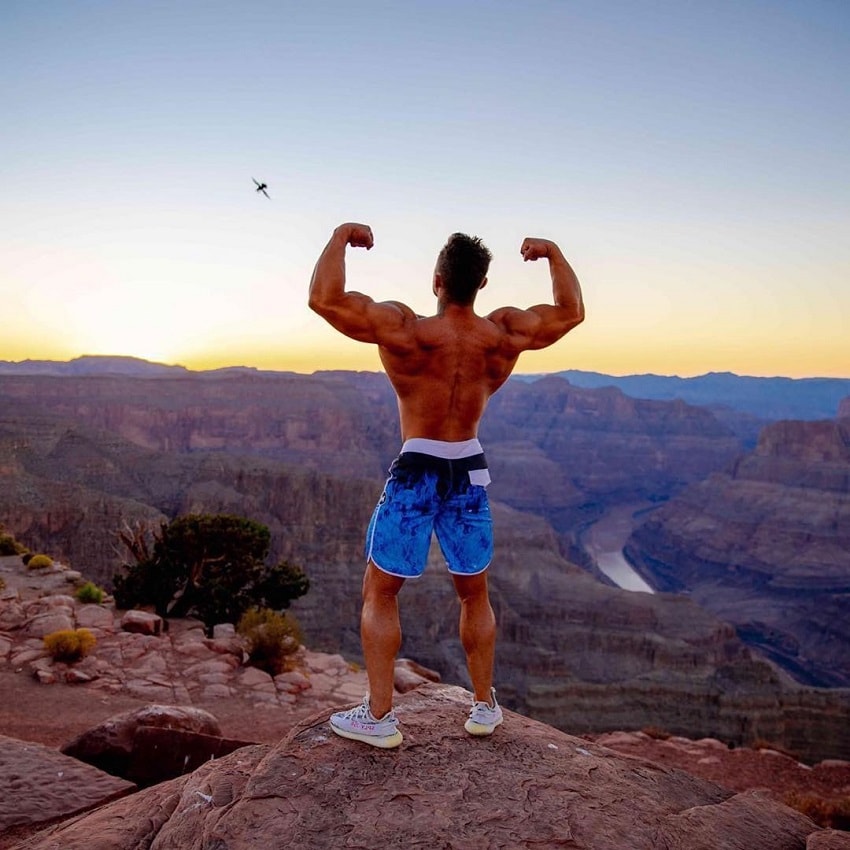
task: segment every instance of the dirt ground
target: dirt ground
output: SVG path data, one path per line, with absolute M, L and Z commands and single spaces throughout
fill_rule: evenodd
M 25 672 L 16 673 L 8 668 L 0 670 L 0 734 L 59 748 L 89 728 L 115 714 L 149 705 L 150 701 L 122 694 L 107 694 L 92 688 L 59 684 L 43 686 Z M 315 712 L 315 707 L 299 712 L 286 713 L 281 710 L 253 708 L 242 700 L 232 699 L 197 706 L 211 712 L 219 721 L 224 737 L 259 743 L 275 744 L 306 714 Z

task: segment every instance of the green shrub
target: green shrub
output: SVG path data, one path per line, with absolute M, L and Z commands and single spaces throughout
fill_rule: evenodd
M 78 588 L 75 594 L 76 599 L 82 603 L 93 603 L 98 604 L 102 603 L 105 593 L 100 587 L 89 581 Z
M 35 569 L 51 567 L 53 564 L 53 559 L 44 554 L 35 554 L 26 561 L 27 569 Z
M 263 608 L 251 608 L 242 615 L 237 626 L 237 632 L 245 638 L 248 645 L 249 661 L 251 665 L 263 670 L 274 676 L 291 668 L 291 657 L 300 647 L 302 640 L 301 628 L 294 617 Z
M 54 660 L 70 663 L 76 662 L 86 656 L 96 646 L 96 639 L 92 632 L 84 628 L 73 630 L 61 630 L 45 636 L 43 640 L 45 648 Z
M 0 525 L 0 556 L 8 556 L 21 555 L 27 552 L 25 547 L 16 541 L 13 535 L 5 531 L 2 525 Z

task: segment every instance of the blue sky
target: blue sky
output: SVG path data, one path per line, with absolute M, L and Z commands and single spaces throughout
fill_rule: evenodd
M 840 0 L 805 2 L 382 2 L 297 4 L 286 2 L 13 2 L 0 3 L 0 90 L 5 129 L 0 136 L 0 301 L 8 315 L 0 341 L 0 359 L 67 358 L 89 353 L 127 354 L 200 368 L 238 364 L 297 370 L 379 367 L 373 348 L 342 339 L 306 308 L 306 290 L 313 264 L 336 223 L 363 220 L 375 230 L 373 251 L 349 253 L 350 286 L 431 313 L 430 279 L 436 254 L 451 231 L 480 234 L 494 253 L 489 285 L 479 300 L 482 313 L 508 302 L 523 307 L 549 299 L 546 267 L 520 262 L 519 245 L 526 234 L 558 241 L 583 281 L 588 320 L 554 349 L 522 357 L 523 372 L 578 368 L 617 373 L 697 374 L 728 369 L 742 374 L 850 376 L 850 237 L 850 5 Z M 268 182 L 271 202 L 253 192 L 252 176 Z

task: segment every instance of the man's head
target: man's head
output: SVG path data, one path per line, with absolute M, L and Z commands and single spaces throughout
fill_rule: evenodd
M 435 294 L 439 283 L 442 288 L 446 301 L 463 306 L 471 305 L 474 301 L 478 290 L 486 284 L 486 277 L 492 255 L 479 237 L 471 237 L 462 233 L 454 233 L 449 238 L 446 244 L 439 253 L 435 270 Z

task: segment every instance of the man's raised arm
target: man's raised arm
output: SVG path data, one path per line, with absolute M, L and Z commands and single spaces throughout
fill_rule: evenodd
M 542 258 L 548 259 L 552 284 L 553 304 L 540 304 L 524 310 L 513 308 L 502 308 L 493 312 L 489 318 L 504 328 L 517 350 L 531 350 L 544 348 L 556 342 L 584 320 L 585 314 L 581 288 L 578 278 L 556 243 L 546 239 L 528 237 L 522 242 L 521 253 L 524 261 L 535 261 Z
M 392 339 L 401 327 L 405 319 L 405 314 L 400 305 L 389 303 L 377 303 L 367 295 L 354 291 L 346 292 L 345 253 L 348 246 L 370 249 L 375 244 L 370 226 L 356 223 L 345 223 L 336 228 L 316 264 L 310 283 L 308 305 L 340 332 L 358 341 L 381 344 Z

